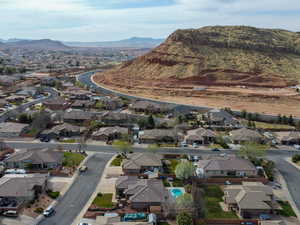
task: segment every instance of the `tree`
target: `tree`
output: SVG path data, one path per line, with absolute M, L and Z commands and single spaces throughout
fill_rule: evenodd
M 18 121 L 21 123 L 31 123 L 32 121 L 29 115 L 25 113 L 22 113 L 18 115 Z
M 247 111 L 246 110 L 242 110 L 241 116 L 242 118 L 246 118 L 247 116 Z
M 239 155 L 246 158 L 251 159 L 253 158 L 264 157 L 266 153 L 266 151 L 258 147 L 260 146 L 255 143 L 246 143 L 246 144 L 242 146 L 240 150 L 238 151 L 238 155 Z
M 186 180 L 193 176 L 195 173 L 195 167 L 192 162 L 184 161 L 183 161 L 176 166 L 175 170 L 175 174 L 177 178 L 184 180 Z
M 281 114 L 278 114 L 277 121 L 280 125 L 282 122 L 282 118 Z
M 118 149 L 123 153 L 126 154 L 131 151 L 132 151 L 132 146 L 129 142 L 120 140 L 116 140 L 113 142 L 113 146 Z
M 152 115 L 151 114 L 148 118 L 148 128 L 151 129 L 155 128 L 155 123 L 154 119 Z
M 148 150 L 153 153 L 156 153 L 159 148 L 160 147 L 156 144 L 150 144 L 152 145 L 148 145 Z
M 187 193 L 184 193 L 184 194 L 176 198 L 176 209 L 179 211 L 189 211 L 193 210 L 194 206 L 194 203 L 192 195 Z
M 288 124 L 290 125 L 294 125 L 294 120 L 292 115 L 290 115 L 288 119 Z
M 176 218 L 176 221 L 178 225 L 193 225 L 193 220 L 191 214 L 184 212 L 182 212 L 178 214 Z

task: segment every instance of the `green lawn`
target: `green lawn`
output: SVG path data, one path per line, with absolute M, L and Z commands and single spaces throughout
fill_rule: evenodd
M 174 188 L 175 187 L 184 187 L 184 184 L 182 180 L 175 178 L 174 179 L 172 183 Z
M 111 162 L 110 166 L 121 166 L 123 159 L 124 158 L 120 155 L 119 155 L 117 156 L 116 156 L 114 160 Z
M 256 128 L 263 129 L 294 129 L 294 127 L 289 125 L 281 124 L 263 123 L 265 122 L 255 122 L 255 124 Z
M 158 225 L 171 225 L 167 222 L 159 222 Z
M 224 212 L 221 207 L 219 203 L 223 201 L 222 197 L 223 197 L 224 194 L 220 187 L 217 185 L 208 185 L 210 186 L 206 186 L 204 190 L 205 191 L 205 195 L 204 199 L 206 207 L 206 218 L 209 219 L 215 219 L 217 218 L 222 219 L 220 218 L 227 219 L 236 219 L 238 218 L 236 214 L 233 212 Z
M 279 214 L 286 217 L 297 217 L 294 211 L 289 203 L 290 202 L 284 201 L 279 201 L 277 202 L 281 205 L 282 209 L 283 210 L 279 210 Z
M 112 198 L 113 194 L 108 193 L 106 194 L 102 194 L 100 192 L 94 200 L 92 204 L 94 204 L 99 207 L 102 208 L 114 208 L 115 206 L 114 202 L 113 204 L 112 202 Z
M 61 140 L 58 142 L 65 143 L 76 143 L 78 142 L 74 139 L 64 139 L 66 140 Z
M 79 153 L 65 152 L 64 153 L 64 158 L 63 165 L 67 167 L 71 167 L 75 166 L 75 167 L 77 166 L 84 160 L 85 156 Z

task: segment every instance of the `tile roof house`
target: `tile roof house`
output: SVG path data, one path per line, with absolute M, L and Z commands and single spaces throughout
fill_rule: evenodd
M 125 197 L 127 198 L 131 207 L 131 208 L 140 210 L 143 209 L 150 209 L 150 207 L 157 206 L 163 206 L 163 204 L 169 201 L 171 197 L 169 193 L 165 188 L 162 181 L 157 179 L 140 179 L 134 184 L 129 184 L 127 189 L 124 192 Z
M 44 102 L 43 105 L 48 108 L 52 110 L 66 110 L 70 105 L 70 103 L 65 100 L 65 99 L 61 97 L 56 97 L 58 98 L 51 99 Z
M 18 210 L 25 204 L 30 201 L 34 199 L 36 195 L 42 192 L 47 189 L 47 184 L 48 174 L 11 174 L 3 176 L 0 180 L 0 210 L 4 209 L 14 210 Z
M 127 113 L 109 112 L 107 113 L 106 113 L 102 116 L 101 116 L 100 120 L 106 124 L 108 126 L 131 126 L 136 123 L 141 119 L 147 118 L 144 116 L 140 115 L 136 115 Z
M 120 108 L 123 107 L 124 104 L 123 104 L 122 100 L 116 97 L 115 98 L 105 97 L 98 101 L 102 104 L 102 108 L 106 110 L 115 110 Z
M 260 214 L 272 214 L 274 209 L 274 197 L 272 188 L 263 184 L 259 182 L 243 182 L 241 186 L 235 185 L 229 185 L 225 188 L 224 193 L 224 202 L 228 205 L 229 209 L 237 212 L 241 217 L 246 219 L 251 218 L 258 218 Z
M 300 132 L 298 131 L 292 131 L 294 132 L 290 132 L 286 135 L 280 138 L 280 140 L 281 144 L 286 145 L 300 145 Z
M 81 136 L 79 135 L 86 131 L 86 128 L 84 127 L 77 126 L 66 123 L 59 125 L 53 127 L 53 128 L 45 130 L 39 134 L 39 137 L 42 138 L 47 138 L 48 140 L 55 139 L 59 139 L 60 137 L 64 137 Z
M 200 144 L 210 144 L 214 142 L 215 142 L 217 135 L 214 131 L 207 129 L 202 128 L 198 128 L 197 130 L 190 131 L 188 136 L 186 138 L 186 143 L 189 144 L 195 144 L 193 143 Z
M 0 108 L 6 107 L 5 106 L 9 103 L 4 99 L 0 99 Z
M 154 113 L 167 113 L 171 111 L 172 109 L 170 106 L 153 102 L 149 101 L 137 101 L 132 104 L 131 103 L 130 109 L 136 112 Z
M 116 181 L 115 186 L 116 190 L 116 194 L 119 196 L 122 196 L 125 190 L 128 189 L 129 185 L 131 185 L 136 184 L 139 180 L 140 179 L 136 176 L 120 176 Z
M 205 116 L 209 124 L 212 125 L 226 127 L 233 127 L 231 128 L 237 127 L 235 128 L 241 127 L 240 122 L 230 114 L 227 112 L 223 110 L 217 109 L 212 109 L 205 114 Z
M 29 165 L 31 169 L 52 169 L 56 168 L 61 167 L 63 162 L 64 156 L 62 152 L 46 149 L 42 149 L 40 150 L 28 150 L 17 152 L 16 153 L 12 155 L 4 161 L 7 168 L 17 168 L 26 169 Z
M 139 139 L 140 143 L 152 144 L 153 143 L 169 143 L 176 144 L 182 140 L 183 140 L 183 137 L 174 129 L 154 129 L 150 130 L 146 130 L 141 133 L 140 132 Z
M 116 126 L 114 127 L 103 127 L 96 131 L 92 133 L 92 139 L 95 140 L 101 141 L 105 141 L 105 142 L 120 138 L 124 135 L 128 134 L 128 128 L 118 127 L 120 126 Z
M 78 109 L 87 109 L 93 107 L 94 103 L 93 101 L 87 100 L 76 100 L 71 104 L 71 108 Z
M 63 121 L 66 123 L 82 123 L 86 121 L 92 120 L 95 116 L 94 114 L 90 112 L 86 112 L 81 110 L 68 110 L 64 113 L 63 117 Z
M 160 154 L 148 153 L 134 153 L 129 155 L 127 159 L 124 160 L 122 164 L 123 172 L 126 174 L 137 174 L 142 173 L 145 171 L 152 171 L 156 170 L 161 171 L 163 166 L 162 160 L 162 156 Z
M 257 176 L 257 170 L 256 168 L 249 160 L 237 158 L 234 158 L 230 159 L 219 159 L 201 160 L 197 162 L 197 168 L 196 172 L 198 176 L 203 177 L 212 177 L 225 176 L 250 177 Z
M 0 137 L 3 138 L 9 138 L 18 137 L 24 133 L 29 126 L 28 125 L 28 124 L 19 123 L 9 122 L 3 122 L 5 123 L 0 123 Z
M 229 133 L 231 134 L 229 134 L 232 141 L 236 144 L 240 144 L 248 142 L 252 142 L 261 144 L 265 142 L 265 137 L 257 131 L 245 128 L 241 128 L 241 129 L 234 130 Z

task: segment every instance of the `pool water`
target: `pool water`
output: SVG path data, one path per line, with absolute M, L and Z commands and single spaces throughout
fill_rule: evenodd
M 173 197 L 176 198 L 184 194 L 184 191 L 181 189 L 173 188 L 175 189 L 169 189 L 170 192 Z

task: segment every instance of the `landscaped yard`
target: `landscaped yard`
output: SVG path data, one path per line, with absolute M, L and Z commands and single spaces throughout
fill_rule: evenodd
M 263 123 L 265 122 L 255 122 L 255 124 L 256 128 L 261 129 L 294 129 L 295 127 L 289 125 L 281 124 Z
M 83 154 L 77 153 L 68 152 L 64 152 L 64 160 L 63 165 L 66 167 L 72 167 L 77 166 L 84 160 L 85 156 Z
M 277 202 L 281 205 L 282 209 L 283 210 L 278 210 L 280 215 L 287 217 L 297 217 L 294 211 L 289 203 L 290 202 L 284 201 L 279 201 Z
M 233 212 L 227 212 L 223 211 L 220 205 L 220 201 L 221 202 L 224 200 L 222 198 L 224 194 L 220 187 L 217 185 L 208 185 L 210 186 L 206 186 L 204 190 L 205 191 L 205 195 L 204 200 L 205 200 L 206 210 L 205 215 L 207 219 L 211 219 L 222 218 L 226 219 L 228 218 L 233 219 L 238 218 L 236 214 Z
M 114 208 L 116 204 L 112 203 L 112 200 L 113 194 L 108 193 L 104 194 L 98 193 L 97 197 L 94 200 L 92 204 L 94 204 L 98 207 L 101 208 Z
M 171 162 L 168 164 L 167 165 L 167 169 L 169 173 L 174 174 L 175 172 L 176 167 L 180 162 L 180 160 L 176 159 L 168 159 L 167 161 Z
M 122 162 L 124 158 L 123 156 L 119 155 L 118 156 L 117 155 L 111 163 L 110 166 L 121 166 Z

